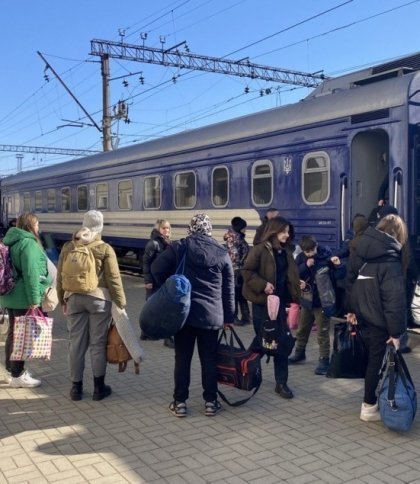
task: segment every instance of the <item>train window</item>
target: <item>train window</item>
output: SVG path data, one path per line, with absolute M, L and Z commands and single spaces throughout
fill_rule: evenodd
M 120 209 L 125 210 L 132 210 L 133 192 L 133 185 L 132 180 L 125 180 L 118 183 L 118 205 Z
M 302 192 L 305 202 L 309 204 L 321 204 L 326 202 L 330 194 L 330 160 L 326 152 L 317 152 L 308 154 L 304 157 L 302 165 Z
M 174 203 L 176 208 L 193 208 L 196 203 L 196 178 L 195 173 L 190 171 L 191 172 L 185 172 L 179 173 L 175 175 L 175 199 Z
M 228 203 L 229 194 L 228 187 L 228 169 L 225 167 L 216 167 L 212 173 L 212 186 L 211 184 L 212 192 L 212 202 L 214 206 L 219 207 L 225 207 Z
M 38 212 L 42 211 L 42 192 L 40 191 L 36 191 L 35 194 L 35 211 Z
M 61 189 L 61 211 L 66 212 L 70 211 L 71 205 L 71 195 L 70 188 L 66 187 Z
M 253 203 L 258 206 L 267 206 L 271 204 L 273 191 L 273 169 L 271 161 L 267 160 L 259 160 L 254 163 L 252 169 L 252 193 Z
M 77 189 L 77 207 L 79 211 L 84 211 L 88 210 L 88 190 L 87 186 L 79 186 Z
M 30 212 L 31 210 L 30 198 L 30 194 L 29 192 L 25 192 L 23 196 L 23 211 L 26 212 Z
M 54 189 L 48 189 L 47 192 L 47 211 L 50 212 L 54 212 L 56 208 L 55 191 Z
M 161 178 L 158 176 L 152 176 L 144 178 L 144 209 L 159 209 L 161 205 Z
M 108 184 L 106 183 L 101 183 L 96 185 L 96 206 L 98 210 L 104 210 L 108 209 L 108 203 L 109 191 Z

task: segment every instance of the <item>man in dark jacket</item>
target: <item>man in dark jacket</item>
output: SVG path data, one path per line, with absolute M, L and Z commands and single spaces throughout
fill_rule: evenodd
M 178 264 L 186 251 L 186 257 L 184 274 L 189 280 L 192 287 L 190 311 L 185 325 L 175 336 L 175 369 L 174 373 L 175 385 L 173 400 L 169 408 L 172 414 L 178 417 L 185 417 L 187 413 L 186 401 L 189 396 L 191 362 L 196 339 L 201 366 L 202 382 L 206 416 L 213 416 L 222 408 L 217 398 L 217 379 L 216 362 L 219 331 L 225 323 L 234 323 L 234 278 L 232 264 L 226 249 L 211 237 L 212 229 L 210 218 L 206 214 L 200 213 L 191 218 L 187 238 L 173 244 L 156 258 L 152 265 L 152 276 L 162 285 L 167 277 L 175 273 Z

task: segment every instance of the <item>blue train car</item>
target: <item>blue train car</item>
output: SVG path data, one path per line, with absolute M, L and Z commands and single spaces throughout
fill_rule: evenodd
M 122 255 L 130 251 L 140 256 L 156 219 L 165 218 L 172 223 L 174 240 L 185 236 L 188 221 L 197 211 L 207 211 L 213 220 L 215 237 L 221 240 L 233 216 L 241 216 L 248 221 L 248 240 L 252 241 L 253 232 L 267 209 L 274 206 L 295 225 L 296 235 L 313 234 L 322 243 L 337 249 L 344 239 L 354 213 L 369 214 L 378 202 L 378 191 L 384 179 L 389 179 L 388 202 L 396 207 L 407 222 L 416 257 L 420 257 L 420 53 L 326 81 L 300 102 L 132 146 L 7 177 L 1 181 L 3 222 L 28 209 L 38 213 L 44 234 L 52 237 L 60 244 L 69 239 L 81 222 L 85 211 L 94 208 L 104 212 L 104 237 Z

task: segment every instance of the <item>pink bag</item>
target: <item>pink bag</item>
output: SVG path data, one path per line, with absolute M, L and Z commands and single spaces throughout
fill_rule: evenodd
M 271 321 L 275 321 L 277 318 L 280 306 L 280 299 L 278 296 L 274 295 L 269 295 L 267 298 L 267 304 L 268 316 Z
M 290 329 L 297 329 L 298 327 L 299 315 L 300 309 L 300 305 L 295 303 L 291 303 L 289 308 L 288 311 L 288 320 L 287 318 L 288 325 Z
M 24 316 L 15 317 L 13 332 L 13 350 L 10 359 L 19 361 L 33 359 L 44 359 L 49 360 L 51 355 L 52 337 L 52 329 L 53 319 L 45 316 L 39 308 L 34 309 L 29 309 Z

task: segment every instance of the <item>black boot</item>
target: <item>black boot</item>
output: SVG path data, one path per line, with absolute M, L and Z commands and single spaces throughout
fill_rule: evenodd
M 112 391 L 111 387 L 107 385 L 106 386 L 104 382 L 105 374 L 104 376 L 98 377 L 94 377 L 94 391 L 92 399 L 94 401 L 99 401 L 111 395 Z
M 251 323 L 251 319 L 249 307 L 247 301 L 242 301 L 244 302 L 240 302 L 241 318 L 242 324 L 247 324 Z
M 277 384 L 275 388 L 275 392 L 279 394 L 282 398 L 288 399 L 292 399 L 293 397 L 293 393 L 288 386 L 287 383 L 282 383 L 284 384 Z
M 288 362 L 289 364 L 293 364 L 306 360 L 306 357 L 305 350 L 296 350 L 294 355 L 290 357 L 289 356 Z
M 319 358 L 318 366 L 316 368 L 314 372 L 317 375 L 325 375 L 327 372 L 329 365 L 329 358 L 327 357 L 321 357 L 323 358 Z
M 70 391 L 70 397 L 72 401 L 79 401 L 82 399 L 83 391 L 83 383 L 84 382 L 81 381 L 77 382 L 72 382 L 72 387 Z

